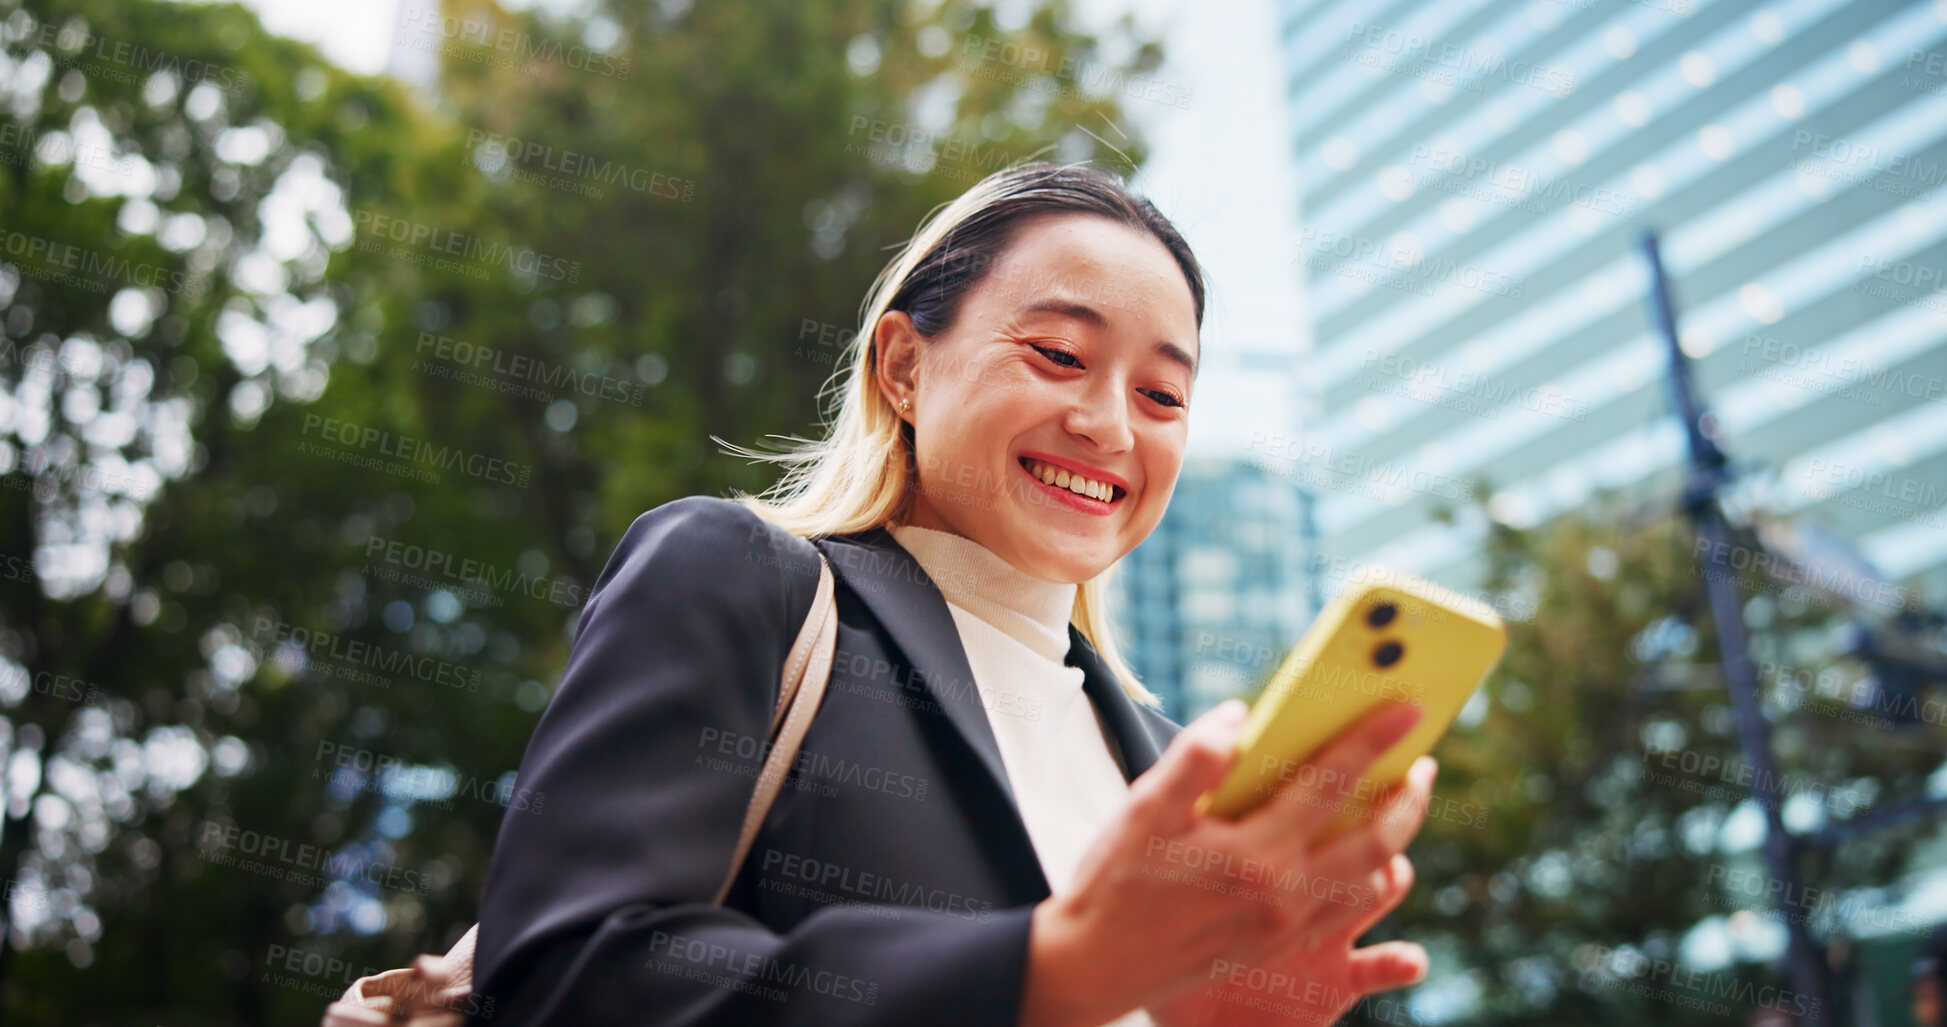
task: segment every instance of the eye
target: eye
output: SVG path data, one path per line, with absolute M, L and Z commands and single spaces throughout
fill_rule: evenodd
M 1073 368 L 1081 366 L 1079 360 L 1072 354 L 1058 348 L 1040 346 L 1036 345 L 1032 347 L 1060 366 Z M 1069 362 L 1065 363 L 1059 358 L 1067 358 Z
M 1140 390 L 1165 406 L 1172 407 L 1182 407 L 1184 403 L 1171 393 L 1161 390 Z

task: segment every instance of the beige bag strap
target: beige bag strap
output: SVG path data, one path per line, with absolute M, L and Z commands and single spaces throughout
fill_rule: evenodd
M 834 661 L 837 620 L 833 572 L 822 552 L 818 552 L 820 575 L 813 603 L 786 658 L 770 732 L 773 741 L 746 812 L 740 836 L 726 876 L 712 903 L 722 906 L 800 748 L 804 736 L 821 703 Z M 471 986 L 473 953 L 478 924 L 470 928 L 441 960 L 446 976 L 438 988 L 428 988 L 419 964 L 359 978 L 326 1011 L 321 1027 L 350 1027 L 401 1022 L 399 1016 L 434 1027 L 459 1027 L 461 1014 L 433 1006 L 427 1001 L 436 991 L 463 998 Z
M 819 556 L 820 578 L 812 607 L 787 657 L 771 731 L 773 741 L 745 815 L 741 835 L 726 876 L 712 903 L 721 906 L 733 885 L 762 824 L 796 758 L 804 736 L 822 700 L 834 660 L 837 619 L 832 570 L 821 552 Z

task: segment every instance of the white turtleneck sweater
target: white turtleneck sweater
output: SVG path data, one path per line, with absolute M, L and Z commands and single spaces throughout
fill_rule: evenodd
M 1069 648 L 1068 629 L 1078 586 L 1033 578 L 975 541 L 959 535 L 911 525 L 893 525 L 888 530 L 938 585 L 954 619 L 1022 817 L 1052 892 L 1066 892 L 1087 846 L 1101 833 L 1128 798 L 1118 745 L 1083 688 L 1084 671 L 1064 664 Z M 1140 1008 L 1114 1021 L 1107 1027 L 1154 1027 L 1154 1021 Z

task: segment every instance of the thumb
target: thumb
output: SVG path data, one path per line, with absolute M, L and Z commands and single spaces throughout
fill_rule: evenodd
M 1187 815 L 1197 798 L 1219 784 L 1237 758 L 1237 742 L 1249 710 L 1243 700 L 1231 698 L 1220 703 L 1194 720 L 1178 734 L 1147 778 L 1156 778 L 1149 787 L 1159 794 L 1164 809 Z

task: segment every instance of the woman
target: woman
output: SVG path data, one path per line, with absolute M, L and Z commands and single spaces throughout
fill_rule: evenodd
M 1415 944 L 1351 947 L 1411 886 L 1404 850 L 1424 816 L 1434 766 L 1421 760 L 1382 816 L 1322 847 L 1307 840 L 1330 814 L 1333 795 L 1298 793 L 1233 822 L 1198 816 L 1192 804 L 1229 769 L 1245 706 L 1232 699 L 1179 730 L 1116 653 L 1102 599 L 1106 573 L 1159 523 L 1181 468 L 1203 311 L 1202 273 L 1181 237 L 1154 207 L 1100 172 L 1035 163 L 999 171 L 930 217 L 874 285 L 855 347 L 842 362 L 829 436 L 786 454 L 747 454 L 789 465 L 767 496 L 681 498 L 641 515 L 625 534 L 591 593 L 563 679 L 535 732 L 515 786 L 548 796 L 545 814 L 504 821 L 483 898 L 474 983 L 497 1024 L 1181 1025 L 1330 1022 L 1365 994 L 1418 981 L 1427 957 Z M 771 718 L 781 665 L 818 583 L 817 546 L 833 565 L 840 622 L 832 679 L 799 758 L 723 907 L 710 904 L 733 851 Z M 1348 729 L 1316 762 L 1352 780 L 1417 717 L 1402 707 Z

